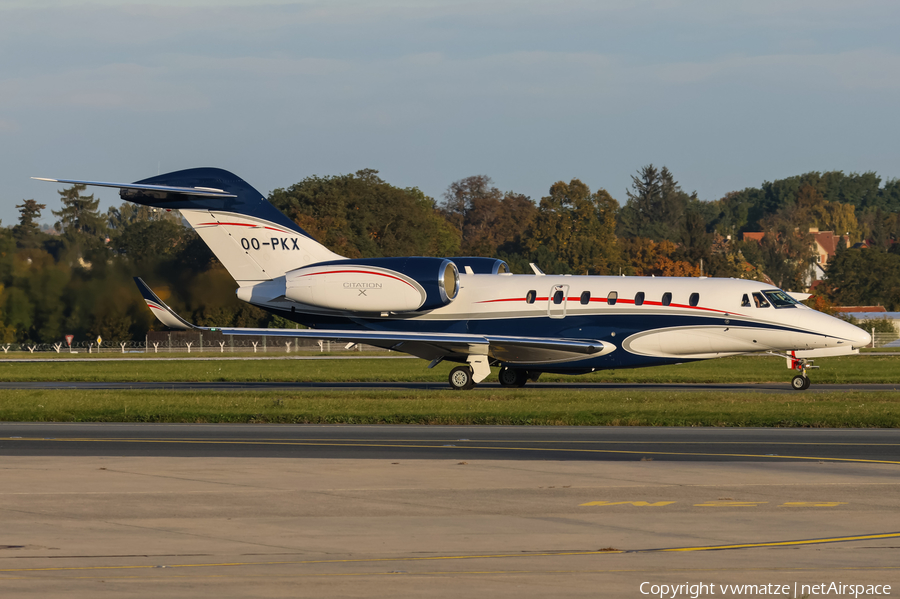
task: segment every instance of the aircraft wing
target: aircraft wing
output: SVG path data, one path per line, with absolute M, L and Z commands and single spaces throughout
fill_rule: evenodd
M 482 334 L 359 330 L 305 329 L 238 328 L 198 327 L 186 321 L 165 304 L 140 278 L 136 276 L 135 281 L 146 303 L 156 317 L 169 328 L 203 330 L 229 335 L 260 336 L 295 338 L 305 338 L 362 343 L 406 353 L 430 360 L 449 358 L 463 359 L 470 355 L 485 355 L 503 362 L 516 363 L 545 363 L 557 361 L 598 357 L 615 351 L 616 346 L 599 340 L 532 337 Z
M 363 343 L 410 354 L 427 359 L 462 357 L 470 355 L 486 355 L 504 362 L 539 363 L 602 356 L 614 350 L 616 346 L 596 340 L 586 340 L 469 334 L 405 332 L 388 331 L 309 329 L 212 328 L 208 329 L 227 335 L 248 335 L 293 338 L 325 339 L 344 342 Z

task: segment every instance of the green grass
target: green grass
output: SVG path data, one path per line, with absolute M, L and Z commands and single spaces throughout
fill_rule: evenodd
M 131 390 L 6 390 L 0 397 L 0 421 L 225 422 L 587 425 L 715 426 L 900 427 L 900 392 L 798 393 L 656 391 L 530 388 L 520 389 L 477 388 L 468 392 L 454 392 L 447 389 L 390 391 L 354 390 L 332 391 L 309 389 L 287 392 L 274 391 L 184 392 Z M 424 360 L 357 360 L 169 361 L 49 363 L 0 363 L 0 381 L 211 381 L 298 381 L 321 382 L 386 381 L 445 381 L 453 364 L 441 364 L 429 371 Z M 576 377 L 544 375 L 542 381 L 649 383 L 717 383 L 788 382 L 792 375 L 782 359 L 765 357 L 736 357 L 672 366 L 601 372 Z M 812 372 L 813 383 L 900 383 L 900 357 L 834 357 L 817 361 L 823 368 Z
M 5 391 L 0 406 L 0 420 L 9 421 L 314 423 L 393 424 L 608 425 L 774 427 L 900 427 L 900 392 L 800 393 L 792 394 L 649 391 L 607 391 L 527 388 L 518 390 L 477 388 L 471 392 L 435 391 L 373 391 L 227 392 L 32 390 Z
M 343 360 L 177 361 L 21 363 L 17 362 L 0 363 L 0 381 L 157 381 L 164 382 L 185 381 L 336 382 L 394 382 L 407 381 L 444 382 L 454 364 L 443 363 L 429 370 L 425 361 L 414 359 L 362 359 Z M 788 382 L 794 374 L 786 368 L 784 359 L 769 357 L 733 357 L 678 365 L 625 370 L 605 371 L 578 376 L 542 375 L 541 381 L 661 383 L 727 383 Z M 819 359 L 815 362 L 822 368 L 810 372 L 813 383 L 900 383 L 900 358 L 888 356 L 851 356 Z M 487 380 L 495 382 L 497 369 L 493 369 L 493 375 Z
M 115 352 L 89 353 L 82 350 L 72 353 L 64 350 L 58 353 L 54 351 L 47 351 L 32 353 L 25 351 L 17 351 L 0 354 L 0 359 L 11 360 L 56 360 L 77 359 L 81 360 L 90 359 L 102 360 L 106 359 L 125 360 L 179 359 L 210 358 L 222 357 L 227 358 L 242 357 L 265 358 L 278 358 L 304 356 L 346 356 L 350 357 L 371 356 L 404 356 L 404 354 L 383 350 L 361 352 L 350 350 L 335 350 L 322 352 L 318 350 L 292 350 L 289 354 L 282 349 L 269 347 L 268 352 L 257 352 L 243 350 L 234 352 L 228 351 L 220 352 L 218 348 L 207 348 L 202 352 L 195 349 L 191 352 L 181 350 L 175 352 L 161 351 L 159 353 L 139 351 Z

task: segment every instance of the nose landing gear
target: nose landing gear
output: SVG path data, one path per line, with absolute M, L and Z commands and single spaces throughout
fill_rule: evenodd
M 802 358 L 796 358 L 796 352 L 791 351 L 790 354 L 777 354 L 774 352 L 769 352 L 770 354 L 784 356 L 787 360 L 787 367 L 792 370 L 800 371 L 800 373 L 792 378 L 791 385 L 794 390 L 801 391 L 810 388 L 811 382 L 807 374 L 807 370 L 818 368 L 818 366 L 813 365 L 813 360 Z
M 811 384 L 810 380 L 805 374 L 801 374 L 794 377 L 791 382 L 792 388 L 795 390 L 804 390 L 808 388 Z

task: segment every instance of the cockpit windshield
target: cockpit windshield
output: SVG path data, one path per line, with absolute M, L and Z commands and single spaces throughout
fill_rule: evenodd
M 782 290 L 766 290 L 762 292 L 775 308 L 793 308 L 797 306 L 799 302 Z

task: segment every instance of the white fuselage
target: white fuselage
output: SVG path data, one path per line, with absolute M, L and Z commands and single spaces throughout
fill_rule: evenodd
M 348 312 L 318 308 L 285 300 L 283 278 L 238 290 L 239 297 L 265 308 L 292 311 L 309 317 L 296 319 L 317 326 L 317 318 L 333 327 L 335 318 L 349 318 L 353 328 L 369 327 L 380 330 L 445 331 L 525 335 L 599 340 L 619 347 L 616 365 L 644 364 L 643 358 L 705 359 L 743 353 L 766 351 L 780 352 L 842 348 L 851 349 L 869 344 L 870 336 L 860 328 L 797 303 L 776 307 L 765 294 L 779 290 L 761 282 L 733 279 L 704 278 L 461 274 L 459 295 L 445 307 L 423 312 L 387 313 Z M 769 306 L 759 308 L 754 294 Z

